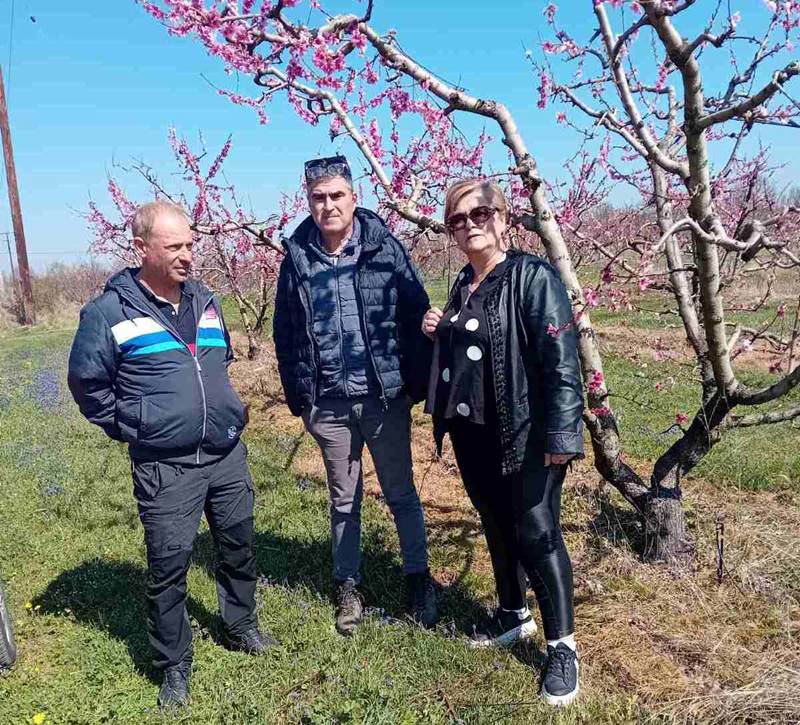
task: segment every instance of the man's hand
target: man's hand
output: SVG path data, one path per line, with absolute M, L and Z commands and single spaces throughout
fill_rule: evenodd
M 555 465 L 562 465 L 567 463 L 573 458 L 575 454 L 554 454 L 544 453 L 544 464 L 546 468 L 552 464 Z
M 426 336 L 432 340 L 435 338 L 436 329 L 442 317 L 442 312 L 438 307 L 433 307 L 428 310 L 423 318 L 422 325 L 422 331 Z

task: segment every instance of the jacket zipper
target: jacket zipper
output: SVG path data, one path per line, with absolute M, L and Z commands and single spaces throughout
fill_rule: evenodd
M 337 329 L 339 342 L 339 347 L 341 354 L 341 361 L 343 372 L 343 379 L 345 395 L 348 395 L 348 371 L 346 361 L 346 357 L 344 349 L 344 344 L 342 324 L 342 313 L 340 289 L 338 264 L 339 256 L 333 258 L 334 275 L 336 286 L 336 290 L 337 304 L 339 309 Z
M 198 349 L 197 345 L 199 336 L 199 316 L 196 321 L 195 353 L 192 357 L 195 365 L 203 406 L 203 422 L 201 439 L 196 452 L 196 461 L 199 465 L 200 450 L 206 432 L 207 420 L 207 402 L 201 376 L 201 368 L 197 354 Z M 152 312 L 145 309 L 125 295 L 122 295 L 131 307 L 144 314 L 150 319 L 154 319 Z M 166 322 L 165 328 L 180 342 L 184 345 L 184 349 L 191 354 L 190 350 L 175 328 L 168 321 L 162 320 Z M 210 296 L 200 311 L 200 318 L 213 299 L 214 298 Z M 161 320 L 157 320 L 160 324 Z
M 200 389 L 203 408 L 203 417 L 201 438 L 196 451 L 196 464 L 200 465 L 200 455 L 202 444 L 206 434 L 207 426 L 207 402 L 204 385 L 202 379 L 202 368 L 199 361 L 199 322 L 208 307 L 211 303 L 213 298 L 209 298 L 204 305 L 196 322 L 195 350 L 194 359 L 197 377 Z
M 363 258 L 363 253 L 359 258 L 358 264 L 354 278 L 354 283 L 358 294 L 361 307 L 359 317 L 363 337 L 368 351 L 374 374 L 379 386 L 381 399 L 384 410 L 388 409 L 388 404 L 383 383 L 377 368 L 366 328 L 365 307 L 366 307 L 361 286 L 361 261 Z

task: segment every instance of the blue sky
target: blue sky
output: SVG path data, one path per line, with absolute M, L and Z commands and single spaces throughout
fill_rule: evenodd
M 31 262 L 38 269 L 55 260 L 76 261 L 84 256 L 91 238 L 77 211 L 85 209 L 90 197 L 107 207 L 106 180 L 114 164 L 142 158 L 165 177 L 174 169 L 166 137 L 170 125 L 192 141 L 201 130 L 210 149 L 218 148 L 231 133 L 235 141 L 226 167 L 228 178 L 244 191 L 256 212 L 271 212 L 280 193 L 295 188 L 305 158 L 335 151 L 324 128 L 310 128 L 280 102 L 272 104 L 269 124 L 262 127 L 251 109 L 237 107 L 217 95 L 209 83 L 250 92 L 250 79 L 225 76 L 220 64 L 191 39 L 173 39 L 132 0 L 69 2 L 61 0 L 14 0 L 13 39 L 11 31 L 11 0 L 0 1 L 0 62 L 5 73 L 18 178 Z M 495 0 L 490 4 L 445 0 L 377 0 L 372 22 L 380 29 L 395 28 L 404 48 L 448 80 L 459 82 L 476 94 L 495 97 L 510 106 L 545 175 L 555 176 L 576 147 L 576 137 L 555 123 L 555 109 L 537 110 L 534 78 L 523 52 L 546 34 L 541 1 Z M 794 153 L 794 131 L 779 129 L 760 133 L 779 158 L 791 159 Z M 4 176 L 0 180 L 0 232 L 11 231 Z M 590 0 L 563 0 L 558 11 L 565 16 Z M 502 159 L 504 151 L 496 139 L 491 158 Z M 8 270 L 7 254 L 2 249 L 0 269 Z M 584 38 L 592 15 L 576 32 Z M 791 170 L 782 179 L 793 181 Z M 757 0 L 741 0 L 745 6 Z

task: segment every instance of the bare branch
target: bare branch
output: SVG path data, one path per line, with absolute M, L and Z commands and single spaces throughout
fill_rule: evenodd
M 736 117 L 744 117 L 784 88 L 783 85 L 789 80 L 800 73 L 800 61 L 793 61 L 783 69 L 774 73 L 770 82 L 755 94 L 739 103 L 711 114 L 701 115 L 695 123 L 698 130 L 706 129 L 716 124 L 722 123 Z

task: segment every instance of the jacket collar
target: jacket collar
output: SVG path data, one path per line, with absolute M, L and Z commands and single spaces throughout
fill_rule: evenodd
M 133 304 L 139 306 L 146 305 L 150 308 L 157 310 L 144 293 L 141 287 L 136 281 L 135 277 L 141 269 L 137 267 L 130 267 L 122 270 L 110 278 L 105 285 L 105 292 L 113 291 Z M 194 298 L 195 304 L 202 308 L 206 305 L 212 294 L 203 283 L 196 279 L 188 278 L 184 284 L 184 293 Z
M 382 218 L 370 210 L 360 207 L 356 207 L 354 215 L 360 226 L 360 240 L 362 252 L 370 252 L 379 248 L 390 233 Z M 296 229 L 291 236 L 282 240 L 283 245 L 287 252 L 294 254 L 297 249 L 311 243 L 311 234 L 318 231 L 312 217 L 309 215 Z

